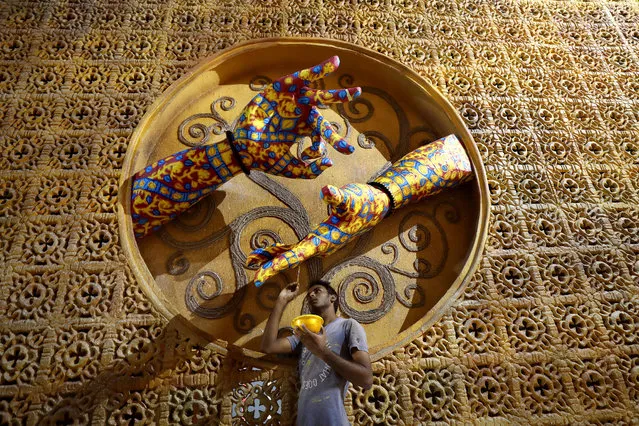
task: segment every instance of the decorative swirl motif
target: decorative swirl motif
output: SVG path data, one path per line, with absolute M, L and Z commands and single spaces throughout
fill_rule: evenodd
M 188 270 L 190 266 L 190 262 L 186 257 L 183 252 L 179 251 L 172 255 L 168 258 L 166 263 L 166 267 L 169 273 L 170 274 L 175 276 L 184 274 Z
M 205 300 L 211 300 L 220 295 L 222 291 L 222 281 L 218 274 L 214 272 L 210 271 L 205 271 L 198 274 L 193 278 L 189 284 L 193 283 L 197 283 L 197 292 L 200 297 Z M 212 294 L 207 294 L 204 289 L 204 287 L 207 283 L 208 280 L 204 279 L 206 277 L 211 278 L 215 284 L 215 290 Z
M 198 297 L 209 302 L 221 294 L 223 286 L 221 279 L 217 273 L 209 271 L 205 271 L 197 274 L 190 280 L 186 288 L 185 295 L 185 303 L 189 310 L 195 314 L 204 318 L 215 319 L 221 318 L 235 311 L 237 306 L 243 298 L 246 290 L 245 284 L 241 287 L 236 284 L 236 290 L 231 299 L 223 306 L 215 308 L 202 306 L 198 301 L 194 293 L 196 290 Z M 207 293 L 204 289 L 204 285 L 208 283 L 205 277 L 211 278 L 216 286 L 214 293 Z
M 340 285 L 344 287 L 347 287 L 353 283 L 355 283 L 353 287 L 353 294 L 358 302 L 363 303 L 361 304 L 369 303 L 377 297 L 379 293 L 379 288 L 375 282 L 375 278 L 370 274 L 366 272 L 355 272 L 347 277 Z
M 259 171 L 254 171 L 247 177 L 274 196 L 291 209 L 294 214 L 298 216 L 299 221 L 297 222 L 300 227 L 300 231 L 305 235 L 311 230 L 308 214 L 303 204 L 293 193 L 283 186 L 272 179 L 264 173 Z M 321 258 L 314 258 L 307 261 L 306 265 L 310 280 L 315 280 L 319 278 L 323 268 Z
M 237 309 L 237 305 L 242 301 L 246 290 L 247 277 L 244 271 L 246 260 L 246 256 L 243 252 L 240 244 L 242 233 L 246 226 L 251 222 L 263 217 L 271 217 L 280 219 L 292 228 L 296 235 L 300 238 L 304 229 L 309 227 L 308 220 L 296 213 L 291 209 L 280 207 L 268 206 L 254 209 L 242 215 L 234 220 L 229 226 L 231 230 L 231 239 L 230 250 L 232 266 L 236 276 L 237 290 L 229 304 L 236 303 L 233 307 L 235 314 L 233 320 L 233 325 L 236 331 L 244 334 L 249 333 L 256 324 L 255 317 L 249 313 L 241 313 L 241 309 Z M 285 195 L 279 194 L 283 197 L 289 196 L 294 197 L 290 192 L 286 191 Z M 236 295 L 241 294 L 238 298 L 236 302 Z M 298 203 L 300 201 L 295 198 Z M 268 177 L 264 176 L 269 181 Z
M 366 149 L 373 149 L 376 145 L 373 137 L 376 137 L 380 139 L 387 145 L 391 142 L 380 133 L 375 131 L 366 131 L 368 132 L 363 132 L 359 134 L 357 139 L 359 147 Z
M 251 236 L 250 241 L 250 247 L 252 251 L 258 248 L 262 248 L 278 243 L 282 243 L 281 237 L 278 234 L 271 230 L 266 229 L 262 229 L 257 231 Z
M 394 266 L 397 261 L 399 257 L 398 249 L 396 245 L 394 243 L 388 242 L 384 243 L 381 247 L 381 251 L 385 254 L 393 254 L 393 258 L 392 261 L 387 265 L 390 267 Z
M 425 294 L 424 289 L 417 284 L 413 283 L 406 286 L 404 290 L 404 295 L 402 296 L 401 292 L 397 292 L 397 300 L 403 305 L 408 308 L 415 308 L 419 307 L 424 306 L 425 302 Z M 411 300 L 415 294 L 419 295 L 417 301 L 411 303 Z
M 184 213 L 176 218 L 173 222 L 175 226 L 187 232 L 196 232 L 202 229 L 210 222 L 216 207 L 212 196 L 208 196 L 194 205 Z M 191 225 L 184 220 L 199 215 L 205 208 L 204 217 L 198 223 Z
M 256 208 L 244 214 L 233 221 L 230 226 L 232 230 L 231 241 L 231 252 L 237 255 L 242 268 L 245 265 L 247 256 L 242 250 L 240 245 L 241 235 L 246 226 L 251 222 L 264 217 L 270 217 L 279 219 L 290 227 L 295 233 L 298 238 L 302 238 L 306 234 L 302 234 L 304 226 L 308 226 L 308 222 L 305 222 L 291 210 L 286 208 L 274 206 L 266 206 Z
M 268 282 L 258 288 L 257 293 L 257 298 L 256 300 L 259 307 L 270 312 L 274 307 L 278 296 L 280 291 L 280 287 L 272 282 Z
M 357 138 L 358 144 L 361 148 L 367 149 L 371 149 L 375 146 L 375 142 L 371 139 L 367 138 L 366 134 L 362 133 L 360 133 Z
M 255 327 L 256 323 L 255 317 L 249 313 L 241 313 L 240 310 L 237 310 L 233 318 L 233 326 L 236 331 L 243 334 L 247 334 Z
M 418 258 L 413 262 L 413 266 L 417 273 L 417 277 L 427 277 L 429 273 L 432 269 L 432 264 L 427 260 L 422 258 Z
M 266 76 L 259 75 L 252 78 L 249 83 L 249 88 L 253 91 L 259 92 L 263 91 L 266 87 L 267 86 L 272 83 L 272 79 Z
M 392 254 L 393 258 L 387 266 L 391 271 L 412 278 L 432 278 L 440 274 L 446 263 L 449 249 L 445 231 L 439 222 L 436 217 L 437 213 L 441 208 L 445 208 L 444 217 L 451 223 L 455 223 L 459 221 L 459 213 L 453 205 L 448 203 L 440 203 L 435 208 L 435 213 L 432 215 L 428 213 L 419 211 L 412 211 L 405 216 L 400 223 L 398 235 L 403 248 L 411 252 L 417 253 L 425 249 L 430 246 L 432 235 L 431 231 L 426 225 L 421 223 L 413 226 L 406 232 L 405 228 L 408 221 L 416 216 L 424 217 L 430 221 L 437 230 L 442 242 L 441 259 L 434 267 L 431 262 L 418 256 L 413 263 L 414 272 L 410 271 L 406 271 L 396 267 L 395 265 L 399 257 L 399 252 L 396 244 L 388 242 L 381 246 L 382 253 L 387 254 Z
M 342 87 L 344 88 L 352 86 L 354 83 L 354 77 L 348 74 L 342 74 L 338 79 L 338 84 Z
M 310 220 L 303 204 L 292 192 L 282 185 L 278 183 L 261 171 L 252 171 L 249 177 L 249 179 L 270 193 L 301 217 L 301 221 L 306 223 L 301 230 L 301 232 L 307 233 L 311 231 L 310 224 Z
M 223 111 L 229 111 L 236 106 L 236 100 L 228 96 L 224 96 L 215 100 L 211 105 L 211 113 L 201 113 L 195 114 L 185 119 L 178 127 L 178 140 L 183 144 L 190 147 L 200 146 L 210 141 L 212 134 L 219 135 L 228 130 L 231 130 L 231 125 L 225 121 L 217 110 L 217 106 Z M 210 119 L 215 122 L 211 125 L 207 126 L 201 122 L 196 122 L 192 124 L 192 122 L 201 119 Z M 188 125 L 188 136 L 196 141 L 189 140 L 185 135 L 185 129 Z
M 371 258 L 364 256 L 348 259 L 331 268 L 321 279 L 331 282 L 334 276 L 342 270 L 351 267 L 361 267 L 373 270 L 379 279 L 379 281 L 371 274 L 364 272 L 356 272 L 346 277 L 339 285 L 339 304 L 340 308 L 345 314 L 361 323 L 371 323 L 376 321 L 390 311 L 395 299 L 395 284 L 394 279 L 388 268 Z M 374 300 L 379 293 L 379 283 L 381 282 L 383 292 L 381 305 L 376 309 L 361 311 L 356 310 L 348 304 L 346 294 L 348 286 L 358 279 L 367 281 L 367 283 L 359 282 L 353 290 L 354 297 L 360 302 L 364 304 Z M 366 293 L 362 293 L 362 285 L 366 289 Z
M 370 119 L 375 111 L 373 103 L 364 97 L 372 95 L 379 97 L 389 104 L 396 114 L 399 126 L 399 141 L 395 146 L 384 136 L 381 133 L 372 131 L 364 132 L 368 138 L 370 136 L 377 137 L 384 142 L 389 152 L 390 156 L 389 160 L 395 161 L 408 152 L 409 140 L 410 136 L 422 130 L 421 126 L 410 133 L 409 128 L 410 123 L 406 114 L 401 106 L 394 97 L 385 91 L 375 87 L 365 86 L 361 86 L 363 95 L 356 99 L 348 103 L 348 114 L 344 105 L 338 103 L 337 110 L 341 116 L 353 123 L 361 123 Z M 348 87 L 354 83 L 354 78 L 348 74 L 344 74 L 338 78 L 338 84 L 344 88 Z M 360 111 L 360 106 L 365 106 L 365 111 Z M 362 146 L 359 139 L 358 142 Z
M 427 227 L 422 224 L 415 224 L 406 232 L 399 232 L 399 238 L 401 243 L 408 251 L 413 252 L 421 251 L 430 245 L 431 235 Z M 400 225 L 400 231 L 404 228 L 405 224 L 410 217 L 410 215 L 405 216 Z
M 374 113 L 374 108 L 373 104 L 368 100 L 360 97 L 348 103 L 348 110 L 351 115 L 347 114 L 344 105 L 338 105 L 337 108 L 340 114 L 348 119 L 351 123 L 361 123 L 367 121 L 371 118 Z M 359 108 L 359 107 L 364 105 L 365 109 L 362 113 Z
M 229 111 L 233 108 L 234 108 L 236 102 L 235 99 L 227 96 L 224 96 L 214 101 L 214 105 L 212 108 L 213 112 L 215 110 L 214 106 L 219 104 L 220 108 L 224 111 Z
M 224 307 L 216 308 L 209 308 L 201 306 L 194 294 L 195 278 L 187 285 L 186 294 L 186 304 L 189 310 L 195 314 L 207 318 L 219 318 L 235 312 L 233 321 L 234 327 L 238 332 L 247 333 L 255 326 L 255 318 L 249 313 L 240 313 L 239 307 L 246 291 L 247 278 L 244 272 L 245 267 L 246 255 L 242 252 L 240 243 L 242 232 L 249 223 L 264 217 L 272 217 L 280 219 L 291 227 L 299 239 L 310 231 L 308 215 L 300 200 L 287 189 L 271 179 L 263 173 L 255 171 L 248 177 L 253 181 L 283 202 L 288 208 L 272 206 L 254 209 L 237 218 L 227 226 L 212 235 L 197 241 L 176 241 L 163 227 L 158 234 L 165 243 L 180 250 L 199 249 L 209 246 L 221 240 L 230 232 L 231 236 L 230 252 L 232 265 L 236 280 L 236 290 L 233 296 Z M 271 230 L 259 230 L 250 237 L 250 244 L 252 249 L 274 242 L 281 242 L 281 238 Z M 273 309 L 268 305 L 273 296 L 268 288 L 258 293 L 258 303 L 265 309 Z M 317 259 L 306 264 L 312 280 L 321 274 L 321 260 Z M 201 299 L 209 301 L 220 295 L 222 286 L 219 281 L 219 290 L 211 295 L 205 293 L 201 284 L 196 291 Z

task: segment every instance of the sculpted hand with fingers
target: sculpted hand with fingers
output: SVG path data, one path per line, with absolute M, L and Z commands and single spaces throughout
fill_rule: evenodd
M 309 258 L 315 256 L 325 256 L 334 252 L 357 236 L 379 223 L 388 213 L 390 206 L 389 200 L 385 193 L 379 189 L 366 184 L 348 184 L 339 189 L 329 184 L 322 189 L 320 196 L 330 207 L 332 213 L 305 237 L 296 244 L 276 244 L 268 247 L 255 250 L 247 257 L 247 266 L 260 266 L 254 280 L 256 286 L 262 285 L 267 279 L 281 271 L 298 265 Z
M 290 178 L 314 179 L 333 164 L 325 155 L 327 142 L 340 153 L 351 154 L 355 149 L 336 133 L 329 122 L 321 114 L 316 106 L 339 102 L 348 102 L 361 94 L 361 88 L 333 90 L 312 90 L 309 85 L 336 70 L 339 65 L 339 58 L 335 56 L 316 66 L 279 78 L 254 97 L 243 110 L 232 132 L 227 132 L 227 139 L 212 145 L 199 146 L 176 153 L 148 166 L 134 175 L 131 209 L 135 236 L 140 238 L 158 229 L 163 224 L 173 219 L 237 174 L 257 170 Z M 310 137 L 312 144 L 303 151 L 299 159 L 290 154 L 290 147 L 304 137 Z
M 367 184 L 348 184 L 340 188 L 329 185 L 322 188 L 321 196 L 330 207 L 330 215 L 304 238 L 295 244 L 277 244 L 253 251 L 247 258 L 247 266 L 260 266 L 255 276 L 254 282 L 257 287 L 279 272 L 298 265 L 312 256 L 325 256 L 334 252 L 356 237 L 376 226 L 386 216 L 394 210 L 438 193 L 446 188 L 456 186 L 472 179 L 471 163 L 460 142 L 453 134 L 432 143 L 421 147 L 401 158 L 379 177 Z

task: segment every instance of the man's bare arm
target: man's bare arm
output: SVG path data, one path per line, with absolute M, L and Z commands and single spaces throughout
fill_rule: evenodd
M 261 351 L 268 354 L 278 354 L 291 353 L 293 349 L 287 338 L 277 338 L 280 323 L 283 312 L 288 303 L 295 298 L 299 291 L 299 284 L 293 283 L 283 289 L 279 295 L 267 322 L 266 327 L 261 342 Z
M 356 350 L 352 353 L 353 362 L 348 360 L 327 348 L 327 350 L 322 352 L 321 358 L 341 376 L 356 386 L 366 389 L 370 388 L 373 383 L 372 369 L 368 352 Z
M 320 333 L 314 333 L 309 331 L 303 324 L 301 328 L 297 328 L 295 332 L 309 351 L 324 361 L 340 375 L 354 385 L 367 389 L 372 386 L 373 379 L 370 358 L 368 352 L 356 350 L 352 352 L 353 361 L 342 358 L 339 354 L 333 352 L 327 345 L 327 336 L 323 327 Z

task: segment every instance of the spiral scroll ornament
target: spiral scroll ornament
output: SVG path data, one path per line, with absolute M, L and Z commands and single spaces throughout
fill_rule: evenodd
M 210 319 L 215 319 L 224 317 L 235 311 L 237 306 L 243 298 L 246 288 L 242 287 L 236 290 L 230 300 L 224 305 L 220 307 L 207 307 L 200 303 L 198 299 L 210 302 L 222 294 L 223 288 L 223 283 L 221 277 L 216 273 L 212 271 L 204 271 L 195 275 L 189 282 L 185 291 L 185 302 L 187 306 L 191 311 L 199 316 Z M 211 292 L 205 288 L 212 284 L 215 289 Z
M 236 103 L 235 99 L 228 96 L 222 96 L 211 103 L 211 113 L 201 113 L 195 114 L 185 119 L 178 127 L 178 140 L 183 144 L 187 146 L 192 147 L 203 145 L 210 141 L 213 135 L 220 135 L 227 131 L 232 130 L 230 125 L 221 115 L 217 108 L 223 111 L 229 111 L 235 107 Z M 207 125 L 203 121 L 213 120 L 213 124 Z
M 356 270 L 339 282 L 339 304 L 340 310 L 350 317 L 362 323 L 368 324 L 376 321 L 390 311 L 395 299 L 395 281 L 388 268 L 375 260 L 365 256 L 359 256 L 340 263 L 332 268 L 321 279 L 330 282 L 341 271 L 347 268 Z M 364 305 L 371 303 L 378 298 L 381 284 L 382 299 L 379 307 L 360 311 L 348 303 L 347 292 L 350 287 L 353 297 L 359 304 Z

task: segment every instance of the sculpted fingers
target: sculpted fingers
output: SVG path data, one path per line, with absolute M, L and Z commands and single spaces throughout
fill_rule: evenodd
M 309 113 L 308 122 L 311 127 L 313 127 L 313 133 L 319 136 L 333 146 L 337 151 L 346 154 L 350 154 L 354 152 L 355 148 L 351 145 L 336 132 L 328 120 L 323 117 L 314 106 Z
M 307 164 L 287 153 L 287 164 L 280 170 L 278 170 L 274 173 L 275 167 L 267 172 L 271 174 L 275 174 L 287 177 L 294 178 L 313 179 L 320 175 L 325 170 L 332 166 L 332 161 L 328 158 L 322 158 Z
M 319 136 L 319 135 L 313 137 L 313 141 L 311 145 L 303 150 L 300 156 L 301 160 L 307 163 L 314 160 L 320 158 L 326 154 L 326 148 L 325 144 Z
M 305 85 L 307 85 L 324 77 L 335 71 L 339 67 L 340 61 L 338 56 L 334 56 L 329 58 L 321 63 L 312 67 L 295 72 L 292 76 L 299 78 L 303 80 Z
M 282 253 L 281 253 L 272 259 L 267 261 L 261 265 L 255 276 L 254 281 L 256 287 L 260 287 L 263 283 L 280 272 L 298 265 L 301 261 L 297 254 L 297 244 L 290 249 Z
M 327 120 L 323 120 L 320 124 L 320 130 L 322 137 L 338 151 L 345 154 L 350 154 L 354 152 L 355 148 L 351 145 L 336 132 L 333 128 L 331 124 Z
M 313 231 L 300 241 L 290 247 L 290 249 L 280 253 L 262 264 L 260 268 L 255 275 L 254 282 L 257 287 L 261 286 L 265 281 L 282 271 L 298 266 L 302 262 L 313 256 L 324 254 L 329 248 L 326 245 L 325 241 L 318 238 Z
M 276 244 L 263 248 L 259 248 L 250 253 L 247 257 L 246 266 L 249 267 L 260 266 L 267 262 L 271 260 L 282 253 L 288 251 L 292 248 L 292 245 L 280 244 Z
M 301 97 L 297 98 L 297 102 L 306 105 L 321 105 L 335 103 L 342 103 L 349 102 L 362 94 L 361 88 L 357 87 L 348 89 L 326 90 L 302 89 L 301 93 Z
M 345 194 L 338 188 L 332 185 L 325 185 L 321 190 L 321 198 L 328 204 L 332 206 L 337 207 L 344 202 Z

